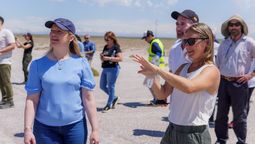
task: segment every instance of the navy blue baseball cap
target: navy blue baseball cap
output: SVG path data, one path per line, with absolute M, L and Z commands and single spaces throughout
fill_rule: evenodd
M 171 17 L 176 20 L 177 20 L 178 16 L 180 16 L 180 15 L 186 18 L 191 20 L 195 23 L 198 23 L 199 22 L 199 18 L 197 14 L 193 11 L 188 9 L 184 10 L 184 11 L 180 13 L 181 12 L 174 11 L 171 13 Z
M 47 28 L 51 28 L 53 24 L 56 24 L 60 29 L 64 30 L 69 31 L 74 34 L 75 34 L 75 27 L 73 23 L 73 22 L 70 21 L 70 20 L 63 18 L 58 18 L 53 21 L 47 21 L 45 24 L 45 25 Z
M 147 31 L 143 33 L 143 37 L 140 39 L 144 39 L 151 35 L 152 36 L 154 36 L 153 32 L 151 30 L 147 30 Z

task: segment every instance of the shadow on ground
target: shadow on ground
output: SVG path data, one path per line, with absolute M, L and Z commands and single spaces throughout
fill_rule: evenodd
M 133 135 L 136 136 L 140 136 L 144 135 L 154 137 L 163 137 L 164 136 L 164 132 L 160 131 L 150 130 L 136 129 L 134 130 L 133 131 Z
M 148 104 L 144 104 L 139 102 L 130 102 L 126 103 L 122 103 L 123 105 L 131 108 L 135 108 L 139 107 L 150 106 Z M 121 104 L 121 103 L 120 102 L 120 104 Z
M 167 122 L 169 122 L 168 117 L 162 117 L 161 120 Z
M 97 109 L 98 112 L 102 112 L 103 110 L 103 108 L 97 108 Z
M 14 134 L 15 137 L 21 137 L 19 138 L 24 137 L 24 133 L 22 132 Z

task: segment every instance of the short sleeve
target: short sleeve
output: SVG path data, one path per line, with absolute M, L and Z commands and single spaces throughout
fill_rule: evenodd
M 248 46 L 250 49 L 251 53 L 251 57 L 254 58 L 255 58 L 255 43 L 254 39 L 250 38 L 250 40 L 248 44 Z
M 38 65 L 36 60 L 32 62 L 29 70 L 28 80 L 25 86 L 25 88 L 27 92 L 27 94 L 28 96 L 36 93 L 40 93 L 42 89 L 40 75 L 39 77 L 38 69 Z
M 15 38 L 12 32 L 8 30 L 6 32 L 6 39 L 8 44 L 15 43 Z
M 95 43 L 92 43 L 92 51 L 95 52 L 96 51 L 96 47 Z
M 82 58 L 82 72 L 81 87 L 82 87 L 88 90 L 93 90 L 95 87 L 95 82 L 93 74 L 90 66 L 87 60 L 88 59 Z
M 122 52 L 120 48 L 120 46 L 116 46 L 115 49 L 116 47 L 116 54 L 119 53 L 121 53 Z

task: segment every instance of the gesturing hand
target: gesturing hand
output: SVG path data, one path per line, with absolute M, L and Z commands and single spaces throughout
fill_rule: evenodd
M 148 61 L 143 58 L 142 56 L 138 55 L 132 55 L 131 57 L 133 61 L 134 61 L 141 64 L 140 68 L 142 69 L 137 72 L 140 73 L 148 77 L 149 77 L 156 74 L 159 68 L 159 67 L 156 66 L 152 64 Z

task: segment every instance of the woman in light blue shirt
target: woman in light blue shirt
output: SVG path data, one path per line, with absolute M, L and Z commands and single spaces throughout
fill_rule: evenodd
M 62 144 L 66 143 L 75 144 L 79 144 L 86 143 L 87 137 L 87 127 L 85 115 L 87 114 L 89 120 L 92 128 L 92 131 L 90 137 L 90 143 L 97 144 L 99 143 L 98 132 L 98 126 L 96 114 L 96 108 L 93 91 L 95 84 L 94 78 L 87 60 L 81 57 L 75 34 L 75 26 L 69 19 L 59 18 L 53 21 L 47 21 L 45 24 L 46 27 L 51 29 L 50 35 L 50 51 L 43 57 L 33 61 L 30 67 L 29 76 L 26 86 L 27 95 L 25 112 L 24 135 L 24 143 L 29 144 L 36 142 L 38 144 L 51 144 L 55 143 Z M 32 129 L 32 124 L 33 126 L 33 132 Z

